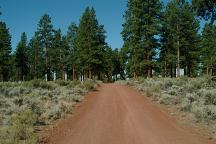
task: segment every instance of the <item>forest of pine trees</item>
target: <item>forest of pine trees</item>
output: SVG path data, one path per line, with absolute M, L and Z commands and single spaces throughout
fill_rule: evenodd
M 212 76 L 216 75 L 216 27 L 215 23 L 216 15 L 216 2 L 213 0 L 194 0 L 190 1 L 184 0 L 170 0 L 166 6 L 159 0 L 128 0 L 127 7 L 123 16 L 124 20 L 122 34 L 124 44 L 122 48 L 116 49 L 111 48 L 106 42 L 106 32 L 104 28 L 97 19 L 96 12 L 93 7 L 87 7 L 82 15 L 78 24 L 72 23 L 68 26 L 67 34 L 63 35 L 61 29 L 53 29 L 52 20 L 48 14 L 44 14 L 38 22 L 37 29 L 33 37 L 29 38 L 25 32 L 23 32 L 16 48 L 11 48 L 11 38 L 10 31 L 5 22 L 0 21 L 0 81 L 25 81 L 35 79 L 43 79 L 48 81 L 60 79 L 65 80 L 76 80 L 97 79 L 107 81 L 130 78 L 159 76 L 168 77 L 178 77 L 182 76 L 189 77 L 194 77 L 204 75 Z M 205 20 L 204 27 L 200 22 L 201 19 Z
M 183 0 L 170 0 L 167 5 L 163 6 L 163 3 L 159 0 L 146 1 L 140 0 L 128 0 L 127 7 L 124 16 L 125 22 L 124 20 L 122 35 L 124 41 L 124 45 L 122 49 L 126 55 L 126 70 L 129 77 L 150 77 L 154 76 L 173 77 L 179 77 L 184 75 L 184 77 L 194 77 L 202 75 L 214 76 L 216 70 L 214 65 L 216 56 L 215 49 L 216 41 L 215 30 L 216 8 L 216 2 L 212 0 L 193 0 L 191 5 L 191 1 Z M 203 29 L 200 19 L 204 19 L 206 23 Z

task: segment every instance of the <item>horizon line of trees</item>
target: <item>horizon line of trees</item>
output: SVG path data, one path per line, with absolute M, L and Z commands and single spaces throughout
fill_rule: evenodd
M 118 49 L 112 49 L 106 42 L 106 32 L 103 25 L 100 25 L 96 17 L 96 13 L 93 7 L 87 7 L 84 12 L 80 20 L 79 25 L 72 23 L 69 25 L 66 36 L 62 34 L 60 29 L 54 29 L 52 23 L 51 18 L 48 14 L 44 14 L 39 21 L 37 30 L 32 38 L 28 42 L 27 35 L 24 31 L 21 35 L 21 38 L 14 52 L 12 54 L 11 41 L 11 37 L 9 30 L 4 22 L 0 22 L 0 81 L 23 81 L 35 79 L 43 79 L 49 81 L 58 79 L 67 80 L 65 79 L 76 80 L 97 79 L 101 80 L 112 81 L 112 79 L 117 77 L 119 73 L 124 80 L 124 69 L 121 64 L 121 58 Z
M 185 0 L 171 0 L 165 7 L 160 0 L 128 0 L 127 7 L 124 16 L 123 30 L 121 34 L 124 41 L 124 46 L 120 49 L 112 49 L 106 42 L 106 32 L 103 25 L 99 24 L 94 7 L 87 7 L 81 17 L 78 25 L 71 23 L 68 28 L 67 32 L 64 36 L 60 29 L 54 29 L 52 23 L 51 18 L 48 14 L 44 14 L 39 21 L 37 30 L 32 38 L 28 41 L 27 35 L 24 31 L 14 52 L 12 52 L 11 43 L 11 37 L 9 30 L 4 22 L 0 21 L 0 81 L 23 81 L 35 79 L 44 79 L 49 81 L 58 79 L 67 80 L 65 79 L 76 80 L 97 79 L 107 81 L 130 78 L 159 76 L 168 77 L 180 77 L 180 70 L 183 69 L 185 77 L 194 77 L 205 74 L 209 76 L 216 76 L 216 28 L 215 24 L 216 14 L 216 2 L 213 0 L 192 0 L 192 2 Z M 206 20 L 206 23 L 200 34 L 200 23 L 199 18 Z

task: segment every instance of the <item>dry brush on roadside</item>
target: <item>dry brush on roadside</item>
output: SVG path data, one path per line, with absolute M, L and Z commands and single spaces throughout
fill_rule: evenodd
M 145 79 L 141 78 L 138 80 L 130 80 L 126 82 L 129 85 L 134 87 L 140 91 L 144 92 L 145 95 L 162 104 L 171 106 L 175 106 L 181 111 L 192 116 L 194 122 L 203 124 L 210 128 L 214 134 L 213 138 L 216 138 L 216 83 L 213 78 L 207 77 L 202 77 L 198 78 L 179 79 L 165 78 L 159 78 Z
M 97 81 L 89 80 L 84 82 L 76 81 L 63 81 L 59 80 L 51 82 L 47 82 L 42 80 L 33 80 L 33 81 L 18 83 L 14 82 L 10 82 L 0 83 L 0 143 L 9 144 L 31 144 L 38 143 L 39 141 L 36 130 L 36 128 L 45 125 L 49 125 L 55 120 L 63 117 L 72 111 L 74 105 L 78 102 L 83 100 L 84 96 L 87 92 L 96 89 Z

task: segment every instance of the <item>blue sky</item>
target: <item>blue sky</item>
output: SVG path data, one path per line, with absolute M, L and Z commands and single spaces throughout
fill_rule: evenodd
M 22 32 L 26 32 L 29 40 L 34 34 L 37 29 L 37 25 L 39 20 L 44 13 L 48 13 L 51 16 L 53 25 L 55 29 L 60 28 L 65 35 L 68 26 L 72 22 L 79 23 L 79 20 L 84 10 L 88 6 L 93 6 L 96 10 L 96 12 L 99 23 L 104 25 L 107 32 L 107 40 L 108 44 L 112 46 L 112 48 L 121 48 L 123 43 L 120 32 L 122 31 L 123 16 L 125 9 L 126 11 L 126 6 L 127 0 L 0 0 L 1 11 L 4 13 L 0 16 L 0 20 L 5 21 L 10 30 L 12 37 L 12 45 L 13 49 L 15 48 L 19 40 L 20 40 L 20 36 Z M 164 0 L 165 2 L 168 0 Z

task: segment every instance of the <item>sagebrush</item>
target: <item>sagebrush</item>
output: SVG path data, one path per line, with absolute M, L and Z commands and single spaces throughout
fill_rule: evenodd
M 90 80 L 82 82 L 78 81 L 63 81 L 59 80 L 51 82 L 47 82 L 42 80 L 33 80 L 33 81 L 17 83 L 18 82 L 8 82 L 0 83 L 0 139 L 1 143 L 8 144 L 23 144 L 21 143 L 29 144 L 38 143 L 38 137 L 35 130 L 35 127 L 51 124 L 55 120 L 65 116 L 65 114 L 70 113 L 74 105 L 78 102 L 82 101 L 84 97 L 84 94 L 91 90 L 95 89 L 97 84 L 96 81 Z

